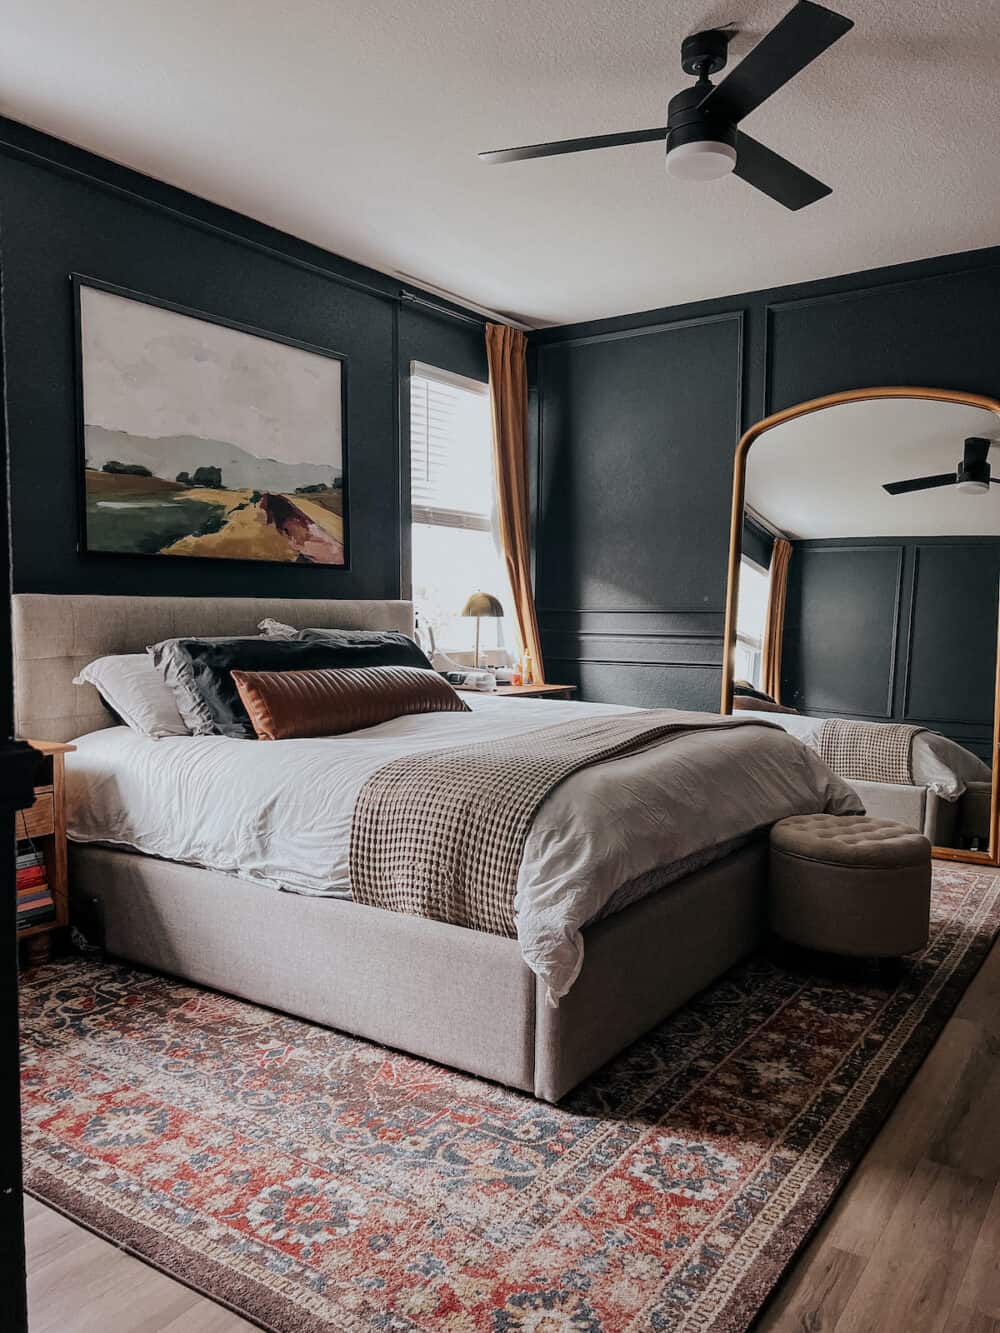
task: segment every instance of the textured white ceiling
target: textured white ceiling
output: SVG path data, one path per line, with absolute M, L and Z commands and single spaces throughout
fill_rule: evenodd
M 1000 173 L 997 169 L 997 126 L 1000 121 L 1000 8 L 995 0 L 837 0 L 857 27 L 746 121 L 746 130 L 834 186 L 833 195 L 797 215 L 788 212 L 734 178 L 709 183 L 667 182 L 662 145 L 652 144 L 526 163 L 488 166 L 477 161 L 476 150 L 663 124 L 667 98 L 688 82 L 679 67 L 679 43 L 692 30 L 732 20 L 742 29 L 731 50 L 735 61 L 789 8 L 792 0 L 419 0 L 98 0 L 7 0 L 0 46 L 0 112 L 377 268 L 407 274 L 541 325 L 604 316 L 1000 243 Z
M 749 449 L 746 483 L 747 504 L 768 523 L 792 538 L 811 539 L 842 537 L 1000 535 L 1000 485 L 991 485 L 988 493 L 968 494 L 949 487 L 890 497 L 882 488 L 883 483 L 945 473 L 958 467 L 966 437 L 979 435 L 995 442 L 989 454 L 993 476 L 1000 477 L 1000 419 L 992 413 L 955 404 L 914 400 L 886 400 L 843 404 L 786 423 L 764 434 Z

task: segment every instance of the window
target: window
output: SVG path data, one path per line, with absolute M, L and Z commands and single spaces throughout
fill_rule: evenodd
M 761 685 L 762 648 L 766 622 L 769 582 L 769 573 L 747 557 L 742 557 L 740 571 L 735 660 L 735 679 L 748 681 L 758 689 Z
M 412 592 L 422 630 L 433 630 L 437 647 L 446 653 L 471 652 L 475 641 L 475 621 L 458 615 L 471 593 L 480 590 L 498 596 L 508 617 L 512 611 L 505 568 L 492 529 L 495 498 L 488 385 L 414 362 L 410 371 L 410 429 L 412 544 L 411 550 Z M 483 621 L 481 628 L 481 651 L 496 660 L 495 649 L 503 647 L 503 620 Z

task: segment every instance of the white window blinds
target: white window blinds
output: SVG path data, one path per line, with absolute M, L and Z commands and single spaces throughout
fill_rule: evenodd
M 489 531 L 493 492 L 493 477 L 487 385 L 414 363 L 411 374 L 410 431 L 412 523 Z

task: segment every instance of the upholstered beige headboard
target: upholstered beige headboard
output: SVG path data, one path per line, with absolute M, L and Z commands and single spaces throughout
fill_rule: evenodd
M 267 616 L 301 627 L 392 629 L 413 633 L 413 610 L 411 602 L 257 598 L 145 597 L 19 593 L 12 598 L 16 735 L 23 738 L 63 741 L 115 724 L 92 686 L 74 686 L 71 681 L 86 664 L 102 655 L 139 652 L 163 638 L 184 636 L 256 634 L 258 622 Z

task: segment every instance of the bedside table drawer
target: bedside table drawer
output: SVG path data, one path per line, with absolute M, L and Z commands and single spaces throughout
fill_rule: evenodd
M 30 837 L 42 837 L 54 833 L 54 809 L 52 788 L 36 788 L 36 798 L 33 805 L 18 814 L 16 824 L 16 834 L 17 838 Z

